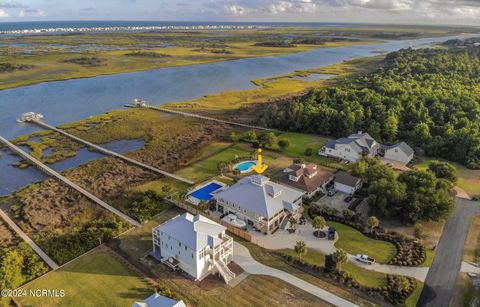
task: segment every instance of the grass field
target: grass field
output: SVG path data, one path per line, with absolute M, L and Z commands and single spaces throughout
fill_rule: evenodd
M 332 227 L 335 227 L 339 235 L 339 240 L 334 244 L 338 248 L 342 248 L 347 252 L 354 255 L 359 254 L 366 254 L 373 258 L 380 263 L 387 263 L 396 255 L 396 249 L 393 244 L 385 241 L 375 240 L 368 237 L 351 227 L 340 223 L 330 221 L 327 224 Z
M 361 306 L 376 306 L 373 302 L 362 298 L 353 293 L 350 290 L 341 288 L 327 281 L 318 278 L 295 268 L 279 257 L 272 254 L 273 252 L 262 248 L 252 243 L 244 241 L 239 242 L 248 248 L 253 258 L 257 261 L 266 265 L 286 272 L 317 286 L 337 295 Z M 315 255 L 312 261 L 322 261 L 320 255 Z
M 27 285 L 24 289 L 54 289 L 58 290 L 62 289 L 66 292 L 64 298 L 40 297 L 26 297 L 18 300 L 24 306 L 131 306 L 133 302 L 144 299 L 153 293 L 153 289 L 144 280 L 128 269 L 109 254 L 102 252 L 95 252 L 78 259 L 57 271 L 51 273 Z
M 465 167 L 458 163 L 436 158 L 420 157 L 420 161 L 414 166 L 419 169 L 423 169 L 423 170 L 427 169 L 430 162 L 435 160 L 448 162 L 456 168 L 458 172 L 458 179 L 457 186 L 461 188 L 467 192 L 471 196 L 480 195 L 480 170 L 472 170 Z
M 422 291 L 424 287 L 424 283 L 417 280 L 416 283 L 417 284 L 415 289 L 413 293 L 408 297 L 405 303 L 405 306 L 408 307 L 413 307 L 417 306 L 418 301 L 421 295 Z
M 203 289 L 200 285 L 181 275 L 173 272 L 157 263 L 153 263 L 150 267 L 160 276 L 159 282 L 169 288 L 191 306 L 223 306 L 227 305 L 240 306 L 249 306 L 258 305 L 258 302 L 266 306 L 270 305 L 301 306 L 312 306 L 320 301 L 315 297 L 278 279 L 264 276 L 250 276 L 239 284 L 236 288 L 231 288 L 222 282 L 212 289 L 207 290 Z M 152 228 L 164 222 L 177 215 L 183 213 L 178 209 L 172 208 L 165 211 L 147 223 L 120 236 L 120 248 L 135 260 L 139 259 L 146 255 L 152 249 L 151 232 Z
M 353 264 L 349 263 L 341 264 L 341 270 L 350 273 L 354 279 L 358 281 L 361 285 L 369 287 L 378 287 L 386 285 L 386 274 L 364 269 Z M 325 262 L 325 255 L 318 251 L 309 248 L 307 255 L 303 257 L 304 261 L 312 265 L 319 265 L 323 266 Z M 296 253 L 290 249 L 286 249 L 279 252 L 293 257 L 297 257 Z
M 135 191 L 144 192 L 150 190 L 156 192 L 159 196 L 164 197 L 175 193 L 179 193 L 188 190 L 189 185 L 183 182 L 167 177 L 165 177 L 160 179 L 148 182 L 131 188 L 131 190 Z M 167 186 L 169 187 L 168 191 L 164 188 Z

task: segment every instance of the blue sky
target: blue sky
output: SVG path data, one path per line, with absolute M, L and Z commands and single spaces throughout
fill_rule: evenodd
M 455 24 L 465 24 L 480 25 L 480 0 L 75 0 L 0 0 L 0 21 L 63 20 L 153 20 L 204 21 L 283 21 L 353 22 L 398 23 Z

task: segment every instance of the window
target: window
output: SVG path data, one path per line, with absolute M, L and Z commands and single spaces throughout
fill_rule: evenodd
M 185 251 L 187 251 L 187 246 L 185 246 Z
M 350 152 L 350 149 L 349 148 L 345 148 L 346 153 L 347 152 Z

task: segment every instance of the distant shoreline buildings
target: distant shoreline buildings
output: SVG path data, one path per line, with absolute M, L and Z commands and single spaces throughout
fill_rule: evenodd
M 163 25 L 161 26 L 118 26 L 96 27 L 62 27 L 40 28 L 9 30 L 0 31 L 0 34 L 5 35 L 39 34 L 47 33 L 69 33 L 92 32 L 121 32 L 144 31 L 157 31 L 180 30 L 196 31 L 205 30 L 230 30 L 253 29 L 257 29 L 270 28 L 270 26 L 260 25 Z

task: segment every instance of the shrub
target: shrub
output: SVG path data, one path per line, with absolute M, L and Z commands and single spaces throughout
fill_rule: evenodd
M 304 153 L 306 157 L 307 156 L 312 156 L 313 152 L 313 149 L 311 148 L 306 148 Z

